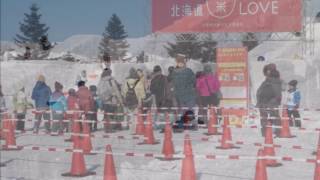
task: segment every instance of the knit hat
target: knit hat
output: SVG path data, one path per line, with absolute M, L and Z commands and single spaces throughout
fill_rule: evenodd
M 162 70 L 160 66 L 158 65 L 156 66 L 154 66 L 153 71 L 155 73 L 163 71 Z
M 40 74 L 38 77 L 38 81 L 43 82 L 45 82 L 45 78 L 44 75 Z
M 177 54 L 175 58 L 176 59 L 176 63 L 186 63 L 186 56 L 182 54 Z
M 131 68 L 129 72 L 129 74 L 128 78 L 135 79 L 139 79 L 139 77 L 136 69 L 132 68 Z
M 291 80 L 288 84 L 291 86 L 296 87 L 298 83 L 298 81 L 296 80 Z
M 57 90 L 62 90 L 63 89 L 63 85 L 60 83 L 56 81 L 54 85 L 56 91 Z

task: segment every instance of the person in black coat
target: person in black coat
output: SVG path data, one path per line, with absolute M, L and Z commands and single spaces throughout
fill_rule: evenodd
M 168 83 L 167 78 L 166 76 L 162 74 L 162 70 L 160 66 L 155 66 L 153 70 L 154 75 L 151 81 L 150 89 L 151 93 L 155 96 L 156 104 L 157 108 L 166 107 L 167 105 L 167 101 Z

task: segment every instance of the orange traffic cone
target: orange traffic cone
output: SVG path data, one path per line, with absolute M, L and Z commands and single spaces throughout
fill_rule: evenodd
M 80 124 L 78 123 L 81 123 L 76 121 L 78 121 L 80 116 L 79 117 L 79 113 L 75 112 L 73 114 L 72 112 L 71 125 L 71 133 L 72 133 L 70 138 L 65 140 L 67 142 L 73 142 L 75 137 L 80 133 Z
M 210 118 L 209 122 L 208 123 L 208 133 L 207 131 L 206 135 L 219 135 L 222 133 L 218 133 L 218 131 L 217 127 L 216 127 L 218 123 L 217 122 L 217 117 L 215 112 L 213 108 L 209 108 Z
M 152 145 L 157 144 L 160 142 L 156 142 L 154 136 L 153 131 L 152 116 L 152 115 L 149 111 L 147 118 L 147 124 L 146 124 L 144 137 L 145 139 L 143 143 L 139 143 L 142 144 L 150 144 Z
M 291 135 L 289 124 L 289 120 L 290 120 L 288 116 L 287 109 L 285 108 L 283 108 L 282 114 L 281 125 L 280 138 L 291 138 L 295 137 Z
M 91 137 L 90 130 L 89 126 L 87 122 L 82 123 L 83 125 L 83 134 L 84 136 L 82 138 L 82 148 L 84 152 L 84 154 L 90 155 L 94 155 L 94 153 L 91 153 L 92 148 Z
M 275 155 L 275 153 L 273 141 L 273 136 L 271 124 L 269 121 L 268 124 L 266 128 L 265 138 L 265 142 L 266 146 L 264 148 L 264 155 L 267 156 L 274 157 Z M 277 167 L 282 165 L 282 164 L 277 162 L 276 160 L 272 159 L 267 159 L 266 161 L 266 165 L 269 167 Z
M 174 148 L 174 146 L 172 140 L 172 131 L 171 126 L 170 124 L 168 114 L 167 116 L 165 128 L 164 139 L 162 151 L 162 154 L 164 154 L 166 160 L 172 160 L 173 158 L 173 154 L 175 153 Z
M 2 114 L 1 126 L 2 128 L 1 127 L 0 137 L 1 137 L 0 139 L 4 139 L 5 141 L 6 137 L 6 133 L 7 134 L 6 130 L 8 129 L 8 124 L 9 120 L 8 122 L 9 117 L 7 116 L 9 116 L 8 113 L 6 113 Z
M 71 171 L 67 173 L 63 173 L 62 176 L 71 177 L 83 177 L 96 174 L 95 172 L 87 171 L 86 168 L 84 157 L 83 153 L 77 151 L 83 151 L 81 148 L 80 137 L 78 136 L 77 135 L 74 139 L 74 143 L 73 147 L 74 153 L 73 151 L 72 158 Z
M 225 117 L 224 120 L 223 126 L 223 130 L 221 142 L 221 146 L 217 147 L 219 149 L 226 149 L 239 148 L 235 146 L 231 143 L 232 139 L 231 130 L 229 126 L 229 117 Z
M 10 120 L 9 120 L 11 117 L 9 114 L 8 116 L 6 116 L 9 118 L 4 121 L 8 121 L 5 123 L 6 129 L 4 129 L 5 134 L 6 132 L 5 139 L 5 148 L 2 149 L 4 150 L 19 150 L 22 148 L 16 147 L 8 147 L 11 146 L 16 146 L 15 130 L 14 126 L 14 122 Z
M 189 135 L 187 135 L 185 136 L 184 145 L 184 154 L 185 156 L 182 162 L 181 179 L 182 180 L 194 180 L 198 179 L 196 177 L 195 165 L 194 162 L 192 149 L 191 140 Z
M 261 148 L 258 152 L 258 158 L 256 164 L 255 180 L 266 180 L 268 179 L 267 176 L 266 164 L 265 159 L 259 159 L 262 158 L 264 155 L 263 151 Z
M 136 126 L 136 130 L 135 134 L 138 135 L 144 135 L 145 131 L 145 125 L 143 120 L 143 116 L 141 114 L 141 110 L 139 110 L 136 116 L 137 125 Z
M 104 171 L 104 180 L 117 180 L 116 172 L 112 153 L 111 145 L 107 145 L 106 148 L 105 162 Z

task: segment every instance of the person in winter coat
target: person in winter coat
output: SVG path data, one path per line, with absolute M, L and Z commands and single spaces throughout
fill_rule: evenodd
M 68 112 L 69 111 L 78 111 L 79 109 L 79 102 L 75 89 L 72 88 L 68 90 L 67 105 Z
M 262 128 L 261 129 L 262 136 L 265 136 L 265 130 L 268 123 L 269 122 L 270 122 L 274 125 L 279 126 L 280 124 L 279 111 L 278 109 L 281 104 L 282 94 L 282 82 L 280 79 L 280 74 L 277 70 L 272 67 L 269 66 L 264 69 L 264 74 L 266 77 L 265 81 L 261 84 L 257 91 L 257 105 L 255 105 L 259 108 L 260 112 L 260 114 L 261 120 L 260 118 Z M 276 128 L 275 133 L 278 137 L 280 133 L 280 129 Z M 268 117 L 272 117 L 269 120 Z
M 67 109 L 67 102 L 65 97 L 63 93 L 63 86 L 61 83 L 57 82 L 55 82 L 54 87 L 55 87 L 55 91 L 52 94 L 49 101 L 51 112 L 52 110 L 52 120 L 53 118 L 52 131 L 53 133 L 57 133 L 57 131 L 60 135 L 67 126 L 67 124 L 63 122 L 65 113 Z
M 222 96 L 220 90 L 220 83 L 217 74 L 213 72 L 212 68 L 210 64 L 208 64 L 204 66 L 204 71 L 197 79 L 196 83 L 196 87 L 199 97 L 200 113 L 203 117 L 207 115 L 207 111 L 202 107 L 207 107 L 211 106 L 218 107 L 220 103 L 221 97 Z M 207 119 L 203 119 L 207 121 L 209 120 Z
M 93 98 L 92 107 L 92 112 L 91 112 L 88 114 L 89 118 L 87 118 L 91 121 L 95 121 L 91 123 L 90 124 L 90 130 L 93 131 L 97 131 L 97 114 L 98 110 L 100 107 L 100 100 L 97 94 L 97 86 L 93 85 L 92 84 L 89 88 Z
M 104 120 L 106 121 L 108 120 L 112 122 L 116 122 L 121 123 L 122 119 L 121 116 L 115 115 L 109 115 L 106 113 L 122 113 L 123 111 L 123 99 L 121 95 L 120 85 L 119 84 L 114 78 L 112 75 L 112 70 L 110 69 L 105 69 L 102 74 L 101 77 L 100 81 L 98 85 L 98 89 L 97 94 L 99 98 L 102 102 L 102 108 L 104 112 Z M 105 132 L 111 132 L 115 130 L 121 130 L 122 128 L 121 124 L 115 124 L 111 123 L 110 125 L 105 124 Z
M 76 80 L 76 84 L 77 86 L 80 81 L 84 81 L 86 84 L 88 80 L 87 79 L 87 74 L 86 70 L 82 70 L 78 76 L 77 76 Z
M 136 91 L 139 103 L 139 107 L 142 107 L 142 102 L 146 97 L 146 89 L 148 85 L 147 81 L 146 81 L 144 73 L 142 69 L 137 69 L 137 72 L 139 79 L 138 83 L 136 87 L 139 89 Z
M 156 107 L 159 108 L 166 107 L 168 106 L 167 99 L 167 95 L 169 90 L 168 88 L 168 84 L 167 77 L 162 74 L 162 70 L 160 66 L 155 66 L 153 70 L 154 73 L 153 78 L 151 81 L 150 89 L 151 93 L 155 96 L 156 103 Z
M 0 112 L 2 112 L 6 111 L 6 105 L 4 95 L 2 92 L 2 88 L 0 84 Z
M 85 81 L 80 81 L 78 84 L 78 92 L 77 90 L 76 94 L 79 100 L 79 109 L 85 113 L 85 114 L 87 118 L 87 113 L 90 111 L 92 111 L 92 107 L 93 97 L 88 87 L 85 86 Z
M 35 102 L 36 113 L 35 114 L 35 119 L 37 120 L 34 125 L 34 129 L 33 127 L 34 132 L 38 133 L 42 117 L 46 122 L 45 123 L 45 128 L 47 132 L 50 132 L 50 113 L 48 112 L 49 110 L 49 100 L 52 93 L 52 92 L 49 86 L 47 86 L 45 82 L 45 78 L 43 75 L 39 75 L 38 80 L 32 92 L 32 98 Z
M 176 100 L 179 107 L 186 107 L 190 108 L 190 109 L 194 107 L 196 103 L 196 89 L 195 91 L 196 80 L 195 75 L 191 69 L 186 67 L 186 60 L 184 55 L 179 55 L 176 56 L 176 59 L 177 67 L 174 71 L 172 76 Z M 192 123 L 194 127 L 196 126 L 196 122 L 192 122 Z M 185 112 L 180 112 L 180 114 L 185 114 Z
M 140 76 L 139 76 L 137 71 L 133 68 L 131 68 L 129 72 L 129 75 L 126 80 L 122 88 L 122 94 L 124 98 L 124 103 L 126 107 L 129 114 L 131 114 L 131 115 L 128 120 L 131 123 L 130 128 L 132 133 L 136 132 L 135 131 L 136 123 L 135 121 L 136 117 L 132 114 L 138 112 L 138 108 L 140 108 L 142 104 L 142 100 L 146 97 L 145 91 L 144 82 L 140 81 Z
M 174 71 L 173 75 L 173 83 L 175 92 L 175 96 L 177 100 L 178 106 L 183 107 L 190 107 L 190 108 L 195 106 L 196 93 L 195 88 L 196 82 L 195 75 L 191 69 L 186 67 L 186 65 L 185 56 L 179 54 L 176 58 L 177 67 Z
M 167 96 L 170 90 L 169 89 L 167 77 L 162 74 L 162 70 L 160 66 L 159 67 L 158 65 L 154 67 L 153 72 L 153 77 L 151 81 L 150 90 L 152 94 L 153 94 L 155 98 L 155 102 L 157 109 L 157 111 L 155 121 L 165 121 L 165 112 L 168 112 L 168 110 L 165 110 L 161 108 L 166 108 L 169 106 L 171 106 L 171 101 L 168 100 L 168 96 Z M 162 125 L 158 125 L 155 127 L 163 129 L 164 128 L 164 124 L 160 124 Z M 157 116 L 160 115 L 159 117 Z
M 288 84 L 289 88 L 287 94 L 286 104 L 288 115 L 289 119 L 290 117 L 290 121 L 289 121 L 291 126 L 294 124 L 295 127 L 301 127 L 301 122 L 299 110 L 301 98 L 301 94 L 299 90 L 297 88 L 298 81 L 296 80 L 291 80 Z
M 128 102 L 125 102 L 126 107 L 132 110 L 136 109 L 137 107 L 141 107 L 142 103 L 142 100 L 145 99 L 146 96 L 145 91 L 145 82 L 144 77 L 142 72 L 138 73 L 138 71 L 133 68 L 131 69 L 130 70 L 129 75 L 126 80 L 127 81 L 123 84 L 122 91 L 123 96 L 125 99 L 123 100 Z M 128 96 L 128 90 L 132 88 L 133 89 L 137 99 L 137 103 L 133 103 L 131 106 L 130 98 L 126 99 Z
M 3 117 L 3 113 L 6 111 L 7 111 L 5 100 L 4 95 L 2 92 L 2 88 L 0 84 L 0 128 L 2 128 L 2 122 L 1 122 Z
M 28 105 L 27 97 L 25 93 L 25 88 L 23 87 L 22 86 L 14 96 L 13 98 L 14 112 L 17 119 L 18 119 L 16 127 L 17 130 L 24 131 L 25 123 L 23 120 L 25 120 L 26 116 L 27 109 Z

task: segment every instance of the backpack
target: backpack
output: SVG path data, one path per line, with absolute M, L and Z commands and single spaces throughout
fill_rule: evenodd
M 130 87 L 129 83 L 127 82 L 128 91 L 127 91 L 124 102 L 127 107 L 131 109 L 135 108 L 138 104 L 138 100 L 135 90 L 136 85 L 138 84 L 139 80 L 137 80 L 134 84 L 134 86 Z

